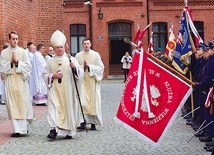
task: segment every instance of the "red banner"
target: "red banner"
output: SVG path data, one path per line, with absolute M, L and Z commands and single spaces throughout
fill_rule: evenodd
M 144 55 L 142 74 L 138 75 L 139 71 L 139 53 L 136 53 L 134 57 L 132 65 L 130 69 L 129 73 L 125 87 L 115 120 L 123 125 L 132 131 L 137 134 L 145 140 L 153 143 L 154 144 L 160 142 L 160 141 L 167 130 L 173 122 L 181 108 L 192 91 L 191 86 L 186 83 L 147 57 L 146 52 Z M 140 88 L 137 88 L 138 77 L 141 79 Z M 138 103 L 136 102 L 137 96 L 139 96 Z M 139 93 L 139 95 L 136 94 Z

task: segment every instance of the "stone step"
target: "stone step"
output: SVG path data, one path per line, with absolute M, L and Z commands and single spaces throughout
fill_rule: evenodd
M 108 75 L 107 78 L 107 80 L 124 80 L 124 76 L 122 75 Z

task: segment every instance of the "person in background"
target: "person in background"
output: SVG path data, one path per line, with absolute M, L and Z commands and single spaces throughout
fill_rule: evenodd
M 1 104 L 6 104 L 6 100 L 4 86 L 4 81 L 1 79 L 5 79 L 4 78 L 2 74 L 2 78 L 0 78 L 0 92 L 1 102 L 0 100 Z M 3 49 L 5 49 L 9 47 L 7 46 L 11 45 L 7 42 L 3 44 Z M 1 73 L 0 75 L 1 77 Z
M 130 56 L 128 50 L 122 58 L 121 61 L 123 63 L 122 68 L 124 71 L 124 79 L 125 77 L 124 82 L 126 82 L 127 76 L 129 72 L 129 70 L 131 66 L 132 61 L 132 57 Z
M 32 67 L 33 65 L 33 60 L 35 51 L 36 53 L 36 48 L 34 44 L 32 43 L 34 42 L 29 42 L 28 41 L 26 50 L 29 56 L 30 61 L 31 65 Z M 30 76 L 28 82 L 29 82 L 30 94 L 31 102 L 33 105 L 33 91 L 34 87 L 33 89 L 34 85 L 34 83 L 33 74 L 32 76 L 33 73 L 31 68 Z
M 30 95 L 28 81 L 30 75 L 31 67 L 30 61 L 29 58 L 27 51 L 22 48 L 18 46 L 18 36 L 17 32 L 13 31 L 9 33 L 9 43 L 10 43 L 9 47 L 5 49 L 1 52 L 0 61 L 0 73 L 5 77 L 4 82 L 5 80 L 5 89 L 8 117 L 12 122 L 13 129 L 14 133 L 10 136 L 13 137 L 20 137 L 21 134 L 27 134 L 29 131 L 29 125 L 33 122 L 31 121 L 35 118 L 34 115 L 32 105 L 30 99 Z
M 44 45 L 42 44 L 38 44 L 37 49 L 37 50 L 34 54 L 33 62 L 32 67 L 32 77 L 34 81 L 32 89 L 33 97 L 33 103 L 37 105 L 43 105 L 47 103 L 47 88 L 43 78 L 42 79 L 42 74 L 45 68 L 46 64 L 46 62 L 43 56 L 44 52 Z
M 203 69 L 203 75 L 199 82 L 195 84 L 194 89 L 201 91 L 201 95 L 202 94 L 204 95 L 199 97 L 204 97 L 203 101 L 201 102 L 200 103 L 200 107 L 205 109 L 205 115 L 204 117 L 205 123 L 207 126 L 205 130 L 203 131 L 205 132 L 203 136 L 199 137 L 199 140 L 202 142 L 212 142 L 212 138 L 214 138 L 214 125 L 213 121 L 214 119 L 214 115 L 212 114 L 211 113 L 211 106 L 206 105 L 205 102 L 210 88 L 213 87 L 214 72 L 212 72 L 214 69 L 214 52 L 213 50 L 214 44 L 212 43 L 207 46 L 207 50 L 203 53 L 203 56 L 206 60 L 207 58 L 207 62 L 204 66 Z M 214 149 L 214 147 L 212 146 L 205 146 L 204 149 L 209 152 L 212 152 Z M 212 112 L 213 114 L 213 111 Z
M 157 59 L 161 60 L 161 61 L 166 63 L 167 62 L 167 58 L 165 57 L 164 52 L 162 48 L 157 48 L 157 49 L 153 54 Z
M 54 50 L 52 46 L 49 46 L 48 51 L 48 53 L 45 57 L 45 61 L 48 62 L 48 60 L 52 58 L 54 55 Z
M 200 75 L 203 73 L 203 70 L 202 70 L 204 66 L 207 61 L 208 60 L 204 59 L 203 54 L 207 49 L 207 45 L 203 43 L 201 43 L 197 46 L 196 47 L 196 51 L 191 56 L 191 62 L 189 66 L 190 73 L 192 78 L 192 80 L 194 83 L 199 82 L 200 78 L 199 80 Z M 191 125 L 193 128 L 197 128 L 198 125 L 202 125 L 201 124 L 204 120 L 204 110 L 205 112 L 204 106 L 200 107 L 200 102 L 199 103 L 200 98 L 199 97 L 201 92 L 198 90 L 193 90 L 193 99 L 192 103 L 189 103 L 195 105 L 194 106 L 194 110 L 195 109 L 199 107 L 201 108 L 198 110 L 194 111 L 194 115 L 193 118 L 189 118 L 186 123 L 187 125 Z M 183 110 L 184 115 L 186 115 L 188 112 L 187 108 L 186 110 L 184 105 Z M 195 135 L 198 136 L 202 135 L 202 132 L 198 133 Z M 186 107 L 188 107 L 187 105 Z M 201 117 L 201 121 L 200 120 Z M 201 113 L 201 116 L 200 115 Z

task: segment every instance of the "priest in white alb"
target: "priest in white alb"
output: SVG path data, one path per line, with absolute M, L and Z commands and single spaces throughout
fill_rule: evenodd
M 32 91 L 33 99 L 33 103 L 37 105 L 42 105 L 47 104 L 47 89 L 46 85 L 42 76 L 42 74 L 46 66 L 46 62 L 42 54 L 44 54 L 44 45 L 42 44 L 38 44 L 37 46 L 37 50 L 34 54 L 34 56 L 32 66 L 32 73 L 31 75 L 34 81 L 32 84 Z
M 82 87 L 82 97 L 81 95 L 82 100 L 83 110 L 87 124 L 91 124 L 91 126 L 90 130 L 96 130 L 96 125 L 102 125 L 102 121 L 101 100 L 101 94 L 100 87 L 102 78 L 103 80 L 104 65 L 102 61 L 99 53 L 91 49 L 91 42 L 89 38 L 86 38 L 82 40 L 83 51 L 77 53 L 75 58 L 77 59 L 79 63 L 84 69 L 84 81 Z M 81 125 L 76 129 L 84 129 L 85 124 L 81 122 Z
M 65 51 L 66 37 L 61 31 L 57 30 L 52 35 L 50 40 L 55 52 L 55 56 L 50 59 L 47 63 L 43 76 L 48 88 L 48 114 L 47 118 L 50 126 L 50 132 L 46 138 L 53 140 L 58 136 L 62 136 L 67 139 L 71 139 L 75 134 L 76 128 L 80 121 L 82 116 L 80 112 L 80 106 L 75 85 L 75 81 L 79 89 L 77 90 L 80 91 L 83 75 L 83 68 L 80 67 L 78 61 L 73 57 L 69 57 Z
M 9 43 L 10 43 L 9 47 L 5 49 L 1 52 L 0 61 L 0 73 L 4 75 L 5 86 L 6 104 L 8 115 L 8 117 L 12 122 L 13 129 L 14 133 L 10 136 L 13 137 L 18 137 L 22 134 L 27 134 L 29 131 L 29 126 L 34 118 L 33 110 L 32 105 L 30 99 L 30 94 L 29 90 L 28 79 L 30 75 L 31 66 L 29 58 L 27 51 L 22 48 L 21 49 L 18 45 L 18 35 L 16 32 L 13 32 L 9 33 Z
M 29 56 L 30 61 L 31 65 L 32 67 L 33 65 L 34 53 L 36 52 L 36 48 L 34 44 L 32 43 L 34 42 L 29 42 L 28 41 L 26 50 Z M 35 81 L 32 75 L 33 74 L 32 69 L 31 67 L 31 71 L 30 76 L 28 82 L 29 82 L 30 92 L 31 103 L 33 104 L 33 90 Z

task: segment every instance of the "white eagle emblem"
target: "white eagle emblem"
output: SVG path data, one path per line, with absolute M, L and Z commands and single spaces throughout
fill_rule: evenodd
M 159 102 L 157 100 L 161 95 L 159 90 L 158 89 L 155 85 L 150 85 L 150 89 L 151 99 L 152 106 L 153 105 L 157 107 L 159 104 Z M 146 103 L 145 94 L 143 93 L 142 101 L 141 110 L 145 112 L 148 112 L 148 108 Z
M 156 108 L 159 104 L 159 101 L 158 103 L 157 98 L 161 96 L 160 92 L 159 92 L 158 88 L 153 85 L 150 85 L 151 98 L 152 104 L 156 106 Z

